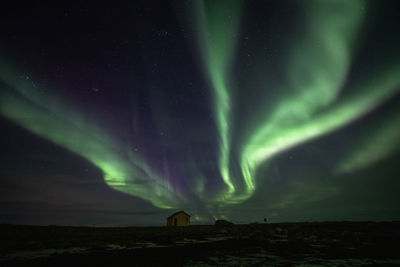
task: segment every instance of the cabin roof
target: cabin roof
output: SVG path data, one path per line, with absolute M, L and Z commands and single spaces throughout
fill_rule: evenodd
M 174 213 L 168 217 L 166 218 L 168 219 L 180 213 L 183 213 L 190 217 L 192 217 L 190 215 L 183 211 L 179 211 Z

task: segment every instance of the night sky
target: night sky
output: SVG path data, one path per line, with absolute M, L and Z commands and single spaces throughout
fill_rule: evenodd
M 237 223 L 261 222 L 265 216 L 271 222 L 293 221 L 360 220 L 400 220 L 400 6 L 397 1 L 326 0 L 286 1 L 193 0 L 181 1 L 132 1 L 124 6 L 101 5 L 99 1 L 48 5 L 37 3 L 2 4 L 0 13 L 0 223 L 116 226 L 131 225 L 162 225 L 169 214 L 182 209 L 192 215 L 192 223 L 210 223 L 217 219 L 227 219 Z

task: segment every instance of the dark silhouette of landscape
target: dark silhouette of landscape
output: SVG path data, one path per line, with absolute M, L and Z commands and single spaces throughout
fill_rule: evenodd
M 310 222 L 308 223 L 276 223 L 272 224 L 258 223 L 235 225 L 225 224 L 179 227 L 141 227 L 107 228 L 88 227 L 1 225 L 0 230 L 2 243 L 0 255 L 0 266 L 32 265 L 45 266 L 198 266 L 216 265 L 245 266 L 257 266 L 261 265 L 284 266 L 300 264 L 337 266 L 368 265 L 396 266 L 400 264 L 400 257 L 398 251 L 398 242 L 400 238 L 400 222 Z

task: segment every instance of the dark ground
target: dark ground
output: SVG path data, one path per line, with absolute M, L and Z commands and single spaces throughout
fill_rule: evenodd
M 184 265 L 195 266 L 221 265 L 242 266 L 286 266 L 297 265 L 308 266 L 312 265 L 337 266 L 400 266 L 400 222 L 322 222 L 320 223 L 291 223 L 235 225 L 230 227 L 196 226 L 174 228 L 160 227 L 96 228 L 89 227 L 0 225 L 0 266 L 32 265 L 45 266 L 154 266 L 167 265 L 180 266 Z

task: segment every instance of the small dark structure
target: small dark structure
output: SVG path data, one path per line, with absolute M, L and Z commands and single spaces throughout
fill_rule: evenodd
M 167 218 L 167 226 L 189 226 L 190 224 L 190 215 L 183 211 L 179 211 L 171 215 Z

